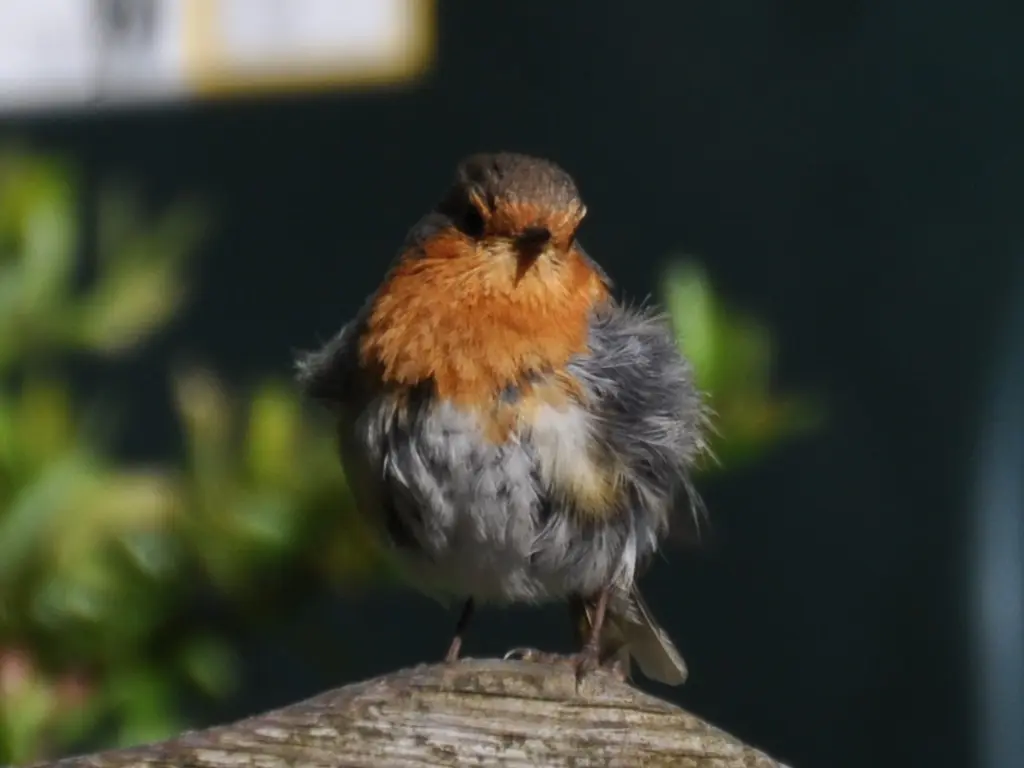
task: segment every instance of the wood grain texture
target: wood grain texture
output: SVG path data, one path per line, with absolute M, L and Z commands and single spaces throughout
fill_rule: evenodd
M 37 764 L 51 768 L 102 768 L 184 766 L 195 768 L 357 768 L 421 768 L 425 766 L 460 766 L 536 768 L 553 765 L 566 768 L 668 766 L 683 768 L 786 768 L 769 757 L 677 707 L 638 690 L 603 671 L 592 673 L 578 685 L 566 665 L 516 661 L 466 660 L 453 665 L 420 666 L 341 688 L 284 708 L 229 725 L 185 734 L 170 741 Z

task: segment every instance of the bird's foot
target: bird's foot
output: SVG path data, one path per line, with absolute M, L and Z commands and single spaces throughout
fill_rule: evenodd
M 599 669 L 604 669 L 623 682 L 628 682 L 629 676 L 625 665 L 617 659 L 606 664 L 601 663 L 598 652 L 594 649 L 586 648 L 577 653 L 568 655 L 541 651 L 537 649 L 523 647 L 509 650 L 504 656 L 503 660 L 516 660 L 536 663 L 567 666 L 573 673 L 578 688 L 584 677 Z
M 558 654 L 540 651 L 538 649 L 522 647 L 509 650 L 503 657 L 504 660 L 515 660 L 539 663 L 555 663 L 563 660 L 565 658 Z
M 601 667 L 598 649 L 588 646 L 576 654 L 570 657 L 570 662 L 574 670 L 577 682 L 577 686 L 588 674 L 595 671 Z

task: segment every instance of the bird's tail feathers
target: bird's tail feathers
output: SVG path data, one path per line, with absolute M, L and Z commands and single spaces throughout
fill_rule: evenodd
M 635 584 L 628 590 L 617 590 L 610 598 L 600 639 L 601 659 L 607 663 L 614 659 L 628 676 L 630 672 L 630 659 L 634 660 L 642 673 L 648 678 L 669 685 L 681 685 L 687 679 L 688 673 L 686 663 L 667 633 L 657 622 Z M 579 629 L 585 636 L 592 625 L 594 606 L 588 603 L 582 612 Z

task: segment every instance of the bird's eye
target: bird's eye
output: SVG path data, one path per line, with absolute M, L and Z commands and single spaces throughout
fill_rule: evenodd
M 462 217 L 462 227 L 466 234 L 475 238 L 481 237 L 484 233 L 485 227 L 485 222 L 482 215 L 475 205 L 468 203 Z

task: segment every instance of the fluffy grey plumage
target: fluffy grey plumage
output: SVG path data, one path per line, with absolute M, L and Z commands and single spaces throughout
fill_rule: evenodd
M 610 609 L 613 623 L 618 616 L 624 643 L 635 626 L 651 625 L 659 635 L 659 647 L 668 642 L 633 588 L 634 578 L 656 551 L 674 511 L 697 502 L 689 483 L 689 468 L 701 450 L 705 411 L 688 366 L 663 319 L 652 311 L 607 304 L 593 314 L 589 353 L 573 359 L 568 369 L 584 386 L 590 406 L 547 411 L 528 428 L 504 444 L 491 444 L 473 414 L 433 398 L 427 386 L 413 393 L 406 408 L 399 408 L 394 393 L 377 393 L 363 402 L 354 346 L 358 338 L 359 319 L 346 326 L 322 351 L 304 357 L 300 364 L 300 380 L 308 394 L 337 408 L 342 457 L 362 507 L 390 542 L 411 583 L 428 592 L 494 602 L 541 602 L 591 594 L 610 584 L 616 585 Z M 561 474 L 582 470 L 590 440 L 599 441 L 624 469 L 626 484 L 621 511 L 601 522 L 582 519 L 551 489 Z M 642 664 L 649 655 L 638 658 L 646 675 L 673 682 L 682 659 L 673 664 Z

